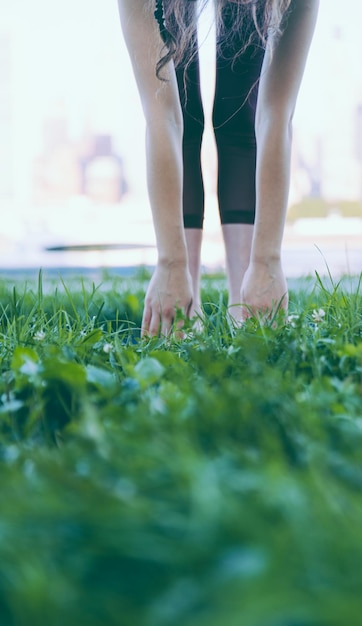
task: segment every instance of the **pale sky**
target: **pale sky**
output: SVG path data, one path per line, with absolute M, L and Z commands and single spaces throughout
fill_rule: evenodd
M 15 154 L 20 154 L 18 147 L 22 147 L 23 160 L 39 149 L 41 120 L 55 101 L 62 99 L 66 104 L 74 132 L 80 130 L 86 114 L 100 130 L 110 130 L 117 135 L 120 150 L 125 152 L 130 161 L 139 163 L 142 158 L 144 125 L 137 92 L 120 28 L 116 0 L 63 0 L 59 2 L 48 0 L 0 0 L 0 19 L 12 23 L 17 44 L 16 63 L 20 71 L 17 75 L 14 97 L 14 108 L 18 122 L 15 132 Z M 327 134 L 336 130 L 342 137 L 349 113 L 348 102 L 362 100 L 362 71 L 360 67 L 360 31 L 362 20 L 362 0 L 356 0 L 327 0 L 321 0 L 319 19 L 299 99 L 295 120 L 296 135 L 306 142 L 324 129 Z

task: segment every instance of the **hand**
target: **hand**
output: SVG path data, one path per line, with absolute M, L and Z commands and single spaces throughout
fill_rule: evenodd
M 158 263 L 147 290 L 144 307 L 141 336 L 146 336 L 169 335 L 172 329 L 175 319 L 176 309 L 181 309 L 189 317 L 192 304 L 192 283 L 187 264 L 183 263 L 170 263 Z
M 283 310 L 287 315 L 288 303 L 288 290 L 286 280 L 282 268 L 280 260 L 268 262 L 251 262 L 244 276 L 241 289 L 241 301 L 242 305 L 241 316 L 242 321 L 250 317 L 258 317 L 265 321 L 272 318 L 279 310 Z

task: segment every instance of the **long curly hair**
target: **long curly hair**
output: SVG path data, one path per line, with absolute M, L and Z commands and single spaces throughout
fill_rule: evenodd
M 290 5 L 292 0 L 211 0 L 214 5 L 217 39 L 218 43 L 222 42 L 224 50 L 235 36 L 241 43 L 240 53 L 251 43 L 258 42 L 259 45 L 265 45 L 270 35 L 279 36 L 283 27 L 283 19 Z M 176 66 L 188 64 L 197 50 L 197 22 L 202 12 L 210 1 L 208 0 L 153 0 L 155 8 L 155 16 L 159 23 L 161 32 L 165 44 L 164 53 L 159 60 L 156 70 L 157 74 L 160 78 L 162 69 L 172 58 Z

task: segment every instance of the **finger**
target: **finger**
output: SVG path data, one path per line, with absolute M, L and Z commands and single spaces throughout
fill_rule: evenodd
M 149 330 L 151 321 L 152 313 L 151 307 L 147 306 L 145 306 L 142 319 L 141 328 L 141 337 L 143 337 L 149 334 Z
M 192 298 L 186 308 L 186 316 L 189 318 L 191 318 L 191 314 L 193 310 L 193 306 L 194 302 Z
M 184 328 L 186 318 L 191 320 L 191 313 L 196 314 L 193 310 L 193 300 L 191 299 L 187 305 L 183 308 L 181 310 L 182 317 L 173 321 L 173 330 L 175 338 L 178 340 L 184 339 L 186 335 L 182 329 Z
M 160 315 L 160 325 L 159 330 L 162 335 L 166 337 L 170 335 L 174 321 L 175 317 L 175 309 L 173 305 L 164 305 Z
M 160 313 L 157 311 L 153 311 L 149 327 L 149 334 L 151 337 L 158 336 L 160 333 L 161 321 Z
M 166 337 L 170 335 L 173 325 L 174 319 L 171 317 L 167 316 L 163 316 L 162 320 L 161 329 L 161 334 Z
M 185 332 L 182 330 L 185 324 L 184 320 L 183 319 L 179 319 L 176 323 L 174 321 L 173 326 L 174 336 L 176 340 L 180 340 L 185 338 Z

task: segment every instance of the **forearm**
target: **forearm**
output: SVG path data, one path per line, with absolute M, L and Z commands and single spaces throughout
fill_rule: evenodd
M 290 181 L 290 170 L 292 135 L 291 122 L 286 122 L 282 119 L 275 119 L 266 117 L 259 126 L 257 136 L 258 150 L 256 180 L 257 198 L 257 206 L 251 260 L 255 262 L 263 260 L 264 262 L 280 260 L 281 249 L 285 219 L 287 209 Z
M 257 162 L 256 179 L 256 215 L 249 268 L 244 277 L 241 292 L 241 301 L 244 305 L 242 315 L 244 319 L 253 314 L 273 314 L 281 308 L 286 312 L 288 305 L 288 290 L 281 263 L 281 249 L 289 192 L 292 131 L 292 119 L 317 16 L 319 0 L 292 0 L 290 12 L 284 25 L 283 36 L 276 42 L 270 41 L 264 60 L 260 81 L 256 117 Z
M 277 260 L 280 255 L 289 191 L 293 115 L 317 16 L 319 0 L 292 0 L 291 9 L 283 34 L 276 44 L 271 41 L 265 57 L 261 75 L 256 118 L 257 159 L 256 184 L 257 200 L 252 259 Z
M 179 119 L 163 120 L 157 123 L 157 119 L 148 122 L 146 133 L 147 173 L 149 197 L 152 212 L 158 250 L 159 262 L 164 264 L 187 263 L 186 246 L 182 213 L 182 186 L 183 182 L 182 167 L 182 124 Z
M 182 152 L 182 136 L 183 130 L 182 115 L 175 72 L 172 62 L 165 66 L 162 71 L 163 82 L 156 75 L 156 66 L 162 52 L 163 45 L 156 21 L 153 15 L 152 4 L 145 6 L 144 0 L 118 0 L 119 4 L 122 27 L 132 63 L 146 122 L 146 152 L 148 189 L 159 255 L 159 263 L 186 262 L 186 246 L 183 228 L 182 211 L 182 187 L 183 181 Z
M 281 263 L 281 250 L 288 196 L 290 171 L 291 132 L 290 124 L 271 116 L 265 116 L 262 123 L 258 125 L 257 138 L 258 147 L 256 183 L 257 187 L 257 208 L 249 267 L 244 276 L 241 292 L 241 302 L 247 306 L 243 308 L 242 315 L 245 319 L 250 315 L 274 315 L 279 308 L 287 310 L 288 306 L 288 290 Z
M 173 327 L 177 307 L 188 316 L 192 303 L 192 286 L 188 269 L 185 236 L 183 227 L 182 208 L 183 169 L 182 164 L 182 115 L 178 92 L 175 70 L 171 61 L 162 69 L 163 82 L 156 77 L 156 66 L 162 52 L 163 44 L 153 12 L 153 5 L 142 0 L 118 0 L 122 27 L 138 87 L 146 122 L 147 177 L 149 197 L 152 211 L 158 251 L 158 263 L 147 290 L 142 322 L 142 333 L 153 335 L 160 333 L 167 335 Z

